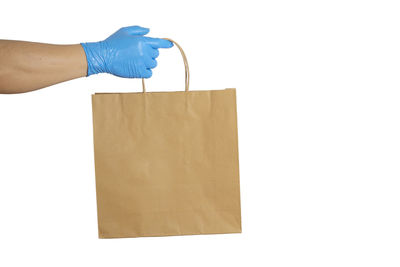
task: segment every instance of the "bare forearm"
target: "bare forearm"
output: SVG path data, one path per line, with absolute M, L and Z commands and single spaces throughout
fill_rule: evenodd
M 31 91 L 65 81 L 86 76 L 87 70 L 87 65 L 85 53 L 81 45 L 57 45 L 19 41 L 4 40 L 0 40 L 0 93 L 21 93 Z

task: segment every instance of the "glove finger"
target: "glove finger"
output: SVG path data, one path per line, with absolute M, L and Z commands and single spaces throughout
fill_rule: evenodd
M 149 53 L 150 57 L 154 59 L 158 57 L 159 56 L 159 52 L 158 49 L 156 49 L 150 48 Z
M 145 61 L 145 64 L 146 68 L 155 68 L 157 65 L 157 61 L 154 59 L 149 59 Z
M 156 49 L 161 48 L 169 48 L 173 46 L 173 43 L 168 40 L 163 39 L 159 38 L 156 38 L 146 37 L 145 40 L 147 44 L 151 46 L 151 47 Z
M 151 31 L 147 28 L 142 27 L 138 26 L 130 26 L 126 27 L 120 28 L 129 34 L 134 35 L 145 35 Z
M 154 59 L 158 57 L 159 56 L 159 52 L 158 49 L 152 48 L 150 45 L 146 44 L 146 48 L 145 49 L 147 56 Z
M 150 78 L 152 75 L 152 70 L 150 69 L 145 69 L 142 73 L 142 78 Z

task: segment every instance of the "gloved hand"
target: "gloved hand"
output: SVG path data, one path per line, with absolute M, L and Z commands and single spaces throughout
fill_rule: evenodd
M 120 77 L 129 78 L 150 78 L 152 75 L 152 68 L 156 68 L 157 64 L 156 59 L 159 54 L 158 48 L 169 48 L 173 46 L 172 42 L 163 39 L 146 37 L 145 36 L 149 31 L 149 29 L 136 26 L 124 27 L 120 29 L 105 40 L 99 42 L 81 43 L 86 55 L 88 67 L 87 76 L 99 73 L 109 73 Z

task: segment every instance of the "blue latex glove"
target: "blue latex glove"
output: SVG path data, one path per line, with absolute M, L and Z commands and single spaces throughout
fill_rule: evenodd
M 99 73 L 109 73 L 120 77 L 129 78 L 150 78 L 152 75 L 152 69 L 156 67 L 157 63 L 156 59 L 159 54 L 158 48 L 169 48 L 173 46 L 172 42 L 163 39 L 146 37 L 145 36 L 149 31 L 149 29 L 136 26 L 124 27 L 120 29 L 105 40 L 99 42 L 81 43 L 86 55 L 88 67 L 87 76 Z

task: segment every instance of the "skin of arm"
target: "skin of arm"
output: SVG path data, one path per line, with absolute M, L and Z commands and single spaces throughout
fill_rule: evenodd
M 22 41 L 4 40 L 0 40 L 0 94 L 11 94 L 28 92 L 66 81 L 81 77 L 87 76 L 87 63 L 85 53 L 83 48 L 80 44 L 72 45 L 59 45 L 40 43 Z

